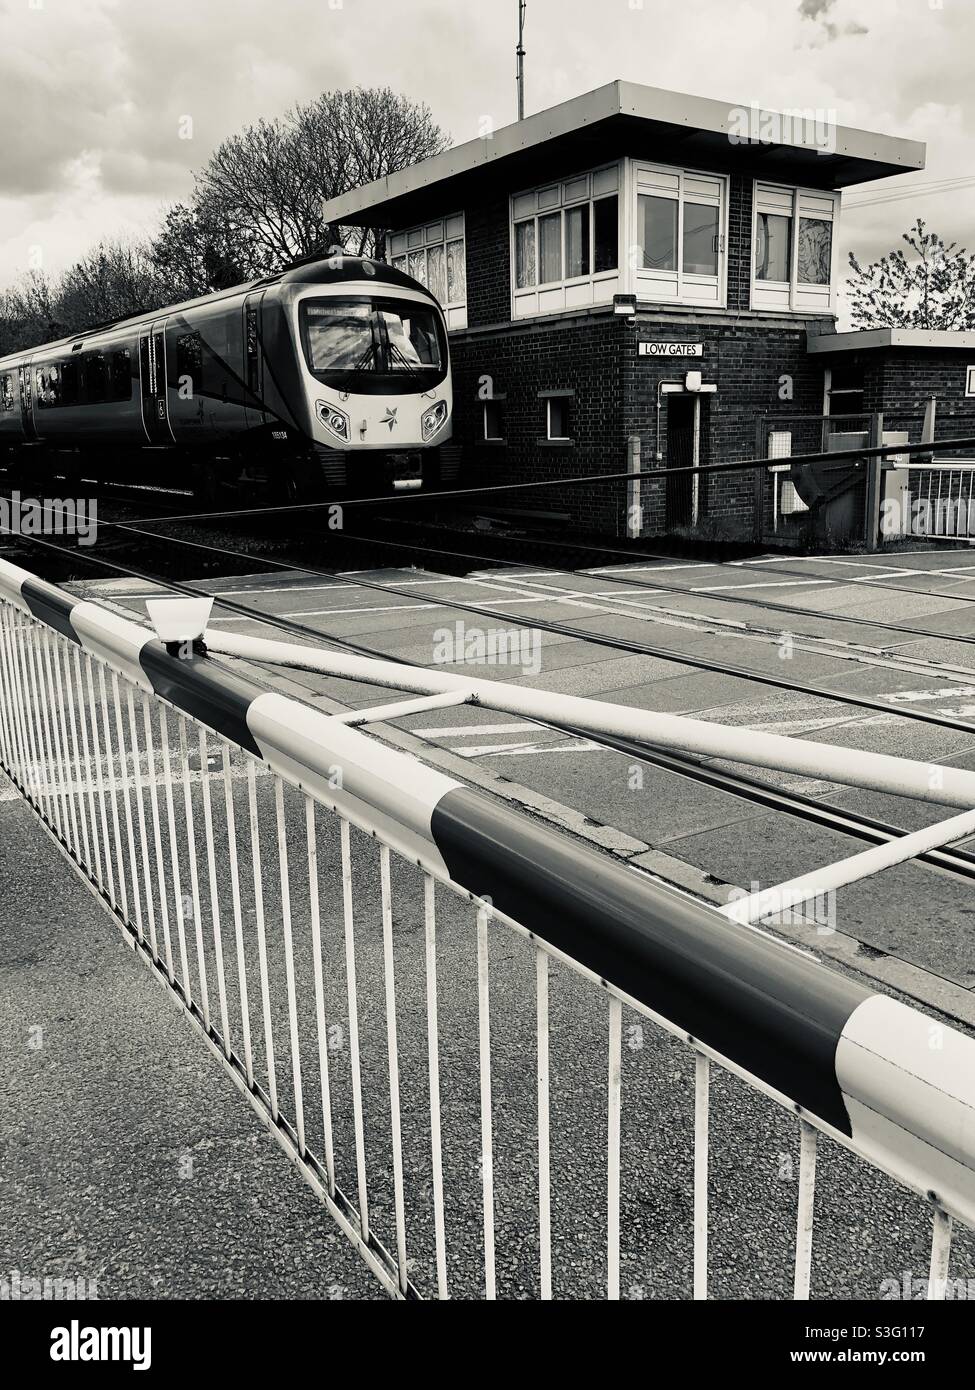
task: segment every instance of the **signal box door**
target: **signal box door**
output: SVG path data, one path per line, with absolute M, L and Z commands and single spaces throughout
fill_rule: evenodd
M 164 320 L 160 320 L 140 331 L 140 371 L 143 421 L 149 443 L 153 445 L 165 445 L 173 442 L 174 438 L 168 420 L 167 385 Z
M 667 470 L 689 468 L 694 465 L 695 421 L 695 396 L 674 393 L 669 395 L 667 403 Z M 678 527 L 692 525 L 696 520 L 694 476 L 691 472 L 677 472 L 666 479 L 666 526 L 668 530 Z

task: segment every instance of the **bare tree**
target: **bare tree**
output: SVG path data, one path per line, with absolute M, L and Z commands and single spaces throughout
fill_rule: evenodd
M 97 323 L 126 317 L 159 307 L 163 304 L 162 290 L 145 247 L 104 241 L 72 266 L 61 279 L 57 289 L 58 314 L 72 332 L 86 329 Z
M 230 230 L 209 220 L 198 210 L 177 203 L 168 210 L 162 227 L 149 248 L 149 255 L 168 304 L 174 303 L 233 286 L 254 277 L 259 273 L 248 239 L 234 236 Z
M 63 335 L 68 330 L 60 317 L 56 288 L 43 273 L 34 270 L 0 297 L 0 353 L 14 352 Z
M 911 252 L 910 256 L 898 248 L 865 267 L 850 253 L 850 264 L 853 274 L 848 282 L 852 320 L 855 328 L 898 327 L 933 329 L 970 329 L 975 327 L 975 258 L 955 243 L 946 244 L 936 233 L 926 231 L 926 224 L 920 219 L 902 238 Z
M 346 92 L 327 92 L 310 104 L 296 106 L 283 120 L 261 121 L 221 144 L 198 177 L 193 207 L 206 223 L 224 225 L 233 239 L 244 239 L 250 250 L 254 269 L 264 274 L 294 259 L 325 252 L 335 242 L 361 253 L 377 240 L 368 229 L 344 229 L 324 223 L 322 202 L 444 149 L 449 141 L 434 123 L 429 109 L 385 89 L 356 89 Z

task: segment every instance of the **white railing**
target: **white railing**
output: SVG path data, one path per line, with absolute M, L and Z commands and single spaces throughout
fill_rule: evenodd
M 829 1291 L 837 1271 L 815 1263 L 817 1229 L 829 1251 L 847 1224 L 850 1188 L 881 1241 L 891 1201 L 907 1221 L 932 1208 L 931 1296 L 944 1296 L 952 1221 L 975 1219 L 975 1045 L 947 1027 L 929 1048 L 930 1019 L 828 970 L 809 957 L 481 795 L 350 726 L 470 698 L 467 689 L 445 690 L 337 719 L 246 682 L 200 652 L 168 650 L 145 630 L 0 563 L 0 759 L 7 774 L 109 909 L 134 950 L 174 998 L 387 1290 L 396 1297 L 796 1296 Z M 758 1154 L 797 1152 L 792 1230 L 758 1217 L 764 1275 L 740 1267 L 739 1244 L 758 1196 L 727 1212 L 724 1144 L 739 1155 L 753 1130 Z M 829 1180 L 816 1186 L 816 1160 L 826 1136 Z M 719 1145 L 722 1177 L 710 1172 Z
M 929 464 L 904 470 L 908 479 L 907 494 L 906 527 L 899 533 L 906 536 L 931 539 L 975 539 L 975 460 L 935 460 Z

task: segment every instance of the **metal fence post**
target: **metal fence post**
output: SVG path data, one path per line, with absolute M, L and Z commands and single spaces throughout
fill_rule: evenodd
M 753 476 L 753 540 L 760 544 L 764 537 L 764 511 L 765 485 L 768 474 L 766 469 L 757 468 Z M 765 416 L 760 416 L 756 418 L 755 431 L 755 458 L 760 457 L 767 452 Z
M 638 540 L 642 532 L 641 482 L 639 475 L 641 467 L 641 441 L 639 435 L 629 435 L 627 443 L 627 464 L 629 473 L 634 475 L 627 482 L 627 507 L 626 530 L 627 538 Z
M 882 495 L 882 458 L 874 456 L 866 460 L 865 516 L 864 523 L 864 537 L 866 550 L 872 552 L 877 550 L 880 525 L 880 511 Z M 875 412 L 871 417 L 868 447 L 880 447 L 883 442 L 883 412 Z

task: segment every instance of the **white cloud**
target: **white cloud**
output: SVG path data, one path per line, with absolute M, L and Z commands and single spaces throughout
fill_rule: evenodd
M 165 203 L 190 194 L 193 173 L 222 138 L 261 116 L 273 116 L 329 87 L 387 84 L 431 106 L 434 116 L 458 141 L 474 138 L 485 115 L 501 126 L 514 118 L 515 5 L 495 0 L 164 0 L 43 0 L 39 10 L 22 0 L 0 0 L 0 284 L 26 269 L 28 248 L 41 245 L 49 269 L 62 268 L 100 237 L 152 229 Z M 835 109 L 840 123 L 928 141 L 928 168 L 915 182 L 971 173 L 975 106 L 969 98 L 971 53 L 975 47 L 975 7 L 947 0 L 943 10 L 924 0 L 693 0 L 666 5 L 654 0 L 530 0 L 525 36 L 529 112 L 618 78 L 723 98 L 731 103 Z M 844 245 L 867 257 L 889 248 L 919 212 L 944 235 L 974 244 L 975 187 L 851 210 L 844 220 Z M 192 139 L 179 135 L 184 117 L 192 120 Z

